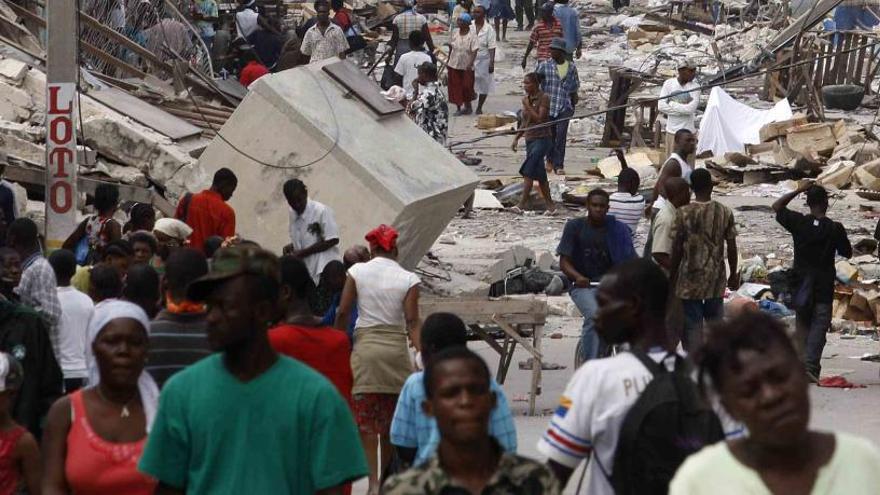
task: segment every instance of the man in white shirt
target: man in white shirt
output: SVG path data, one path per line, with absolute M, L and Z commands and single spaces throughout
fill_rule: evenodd
M 58 283 L 57 292 L 62 311 L 59 326 L 59 335 L 60 353 L 58 361 L 63 373 L 64 383 L 64 392 L 69 393 L 78 389 L 83 385 L 88 375 L 85 355 L 87 338 L 86 329 L 94 311 L 94 304 L 88 296 L 72 287 L 70 281 L 76 270 L 76 262 L 75 255 L 70 251 L 61 249 L 53 252 L 49 258 L 49 262 L 55 272 Z
M 236 32 L 239 38 L 248 39 L 248 37 L 260 28 L 259 23 L 259 15 L 256 4 L 256 0 L 240 0 L 241 5 L 235 15 Z
M 548 457 L 548 464 L 564 486 L 581 461 L 589 461 L 586 493 L 593 495 L 613 495 L 614 491 L 608 478 L 614 471 L 614 459 L 626 415 L 653 378 L 652 372 L 632 352 L 622 352 L 616 356 L 588 361 L 577 370 L 568 384 L 547 430 L 538 444 L 538 450 Z M 597 330 L 604 341 L 614 344 L 628 343 L 632 348 L 669 367 L 673 359 L 666 359 L 675 348 L 670 345 L 665 322 L 669 285 L 666 277 L 656 265 L 644 259 L 635 259 L 614 267 L 602 280 L 597 292 L 598 310 L 595 316 Z M 730 438 L 743 435 L 742 427 L 716 408 L 726 436 Z
M 410 51 L 401 56 L 395 67 L 395 73 L 402 78 L 402 86 L 405 91 L 407 101 L 412 101 L 415 91 L 414 83 L 418 77 L 418 68 L 426 62 L 431 63 L 432 59 L 430 55 L 424 51 L 424 37 L 421 31 L 412 31 L 409 36 Z
M 671 155 L 674 145 L 674 134 L 681 129 L 686 129 L 696 133 L 695 118 L 700 98 L 699 84 L 694 81 L 696 70 L 696 64 L 691 60 L 685 59 L 678 62 L 678 77 L 665 81 L 662 87 L 658 104 L 658 110 L 666 115 L 666 153 Z M 683 157 L 693 165 L 695 156 Z
M 319 0 L 314 3 L 317 23 L 305 33 L 300 49 L 301 53 L 310 57 L 310 63 L 337 57 L 344 59 L 345 53 L 350 47 L 343 31 L 339 26 L 331 22 L 329 16 L 330 6 L 326 0 Z
M 618 177 L 618 191 L 611 194 L 609 198 L 609 208 L 608 215 L 614 216 L 614 218 L 628 226 L 634 239 L 640 220 L 644 214 L 645 204 L 645 198 L 639 193 L 640 179 L 638 172 L 631 168 L 625 168 L 620 173 Z
M 321 274 L 328 263 L 335 260 L 341 261 L 342 259 L 338 246 L 339 242 L 339 234 L 333 211 L 322 203 L 308 199 L 308 191 L 304 183 L 297 179 L 289 179 L 283 186 L 284 194 L 290 208 L 290 230 L 291 244 L 284 248 L 285 253 L 301 259 L 306 265 L 316 287 L 319 283 Z

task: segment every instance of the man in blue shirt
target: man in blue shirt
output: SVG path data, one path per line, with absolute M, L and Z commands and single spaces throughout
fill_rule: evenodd
M 572 283 L 570 297 L 584 317 L 582 329 L 580 353 L 577 357 L 579 363 L 599 357 L 603 346 L 595 330 L 594 315 L 598 308 L 595 293 L 599 280 L 613 267 L 636 256 L 629 227 L 607 214 L 609 207 L 609 196 L 607 192 L 598 188 L 591 191 L 587 197 L 588 217 L 571 219 L 566 223 L 557 251 L 560 258 L 560 268 Z
M 540 89 L 550 97 L 550 121 L 562 120 L 551 126 L 553 145 L 547 155 L 547 171 L 554 170 L 559 175 L 564 175 L 564 163 L 569 119 L 574 113 L 574 106 L 578 100 L 579 79 L 577 69 L 574 63 L 568 59 L 567 42 L 562 38 L 555 38 L 551 41 L 550 48 L 551 59 L 539 62 L 534 71 L 544 78 Z
M 427 398 L 423 378 L 424 372 L 420 371 L 412 374 L 407 380 L 400 394 L 391 427 L 391 442 L 395 447 L 399 458 L 408 466 L 418 466 L 431 458 L 440 442 L 440 435 L 435 419 L 426 415 L 422 409 L 422 404 Z M 421 354 L 423 362 L 427 365 L 432 356 L 445 349 L 457 347 L 465 347 L 467 343 L 467 333 L 465 325 L 458 316 L 448 313 L 434 313 L 425 320 L 421 330 Z M 514 422 L 505 396 L 500 386 L 492 378 L 489 389 L 496 395 L 496 404 L 491 413 L 489 432 L 498 442 L 505 452 L 516 453 L 517 441 Z
M 582 35 L 580 31 L 579 15 L 577 11 L 568 5 L 568 0 L 555 0 L 554 16 L 560 21 L 563 31 L 563 36 L 566 42 L 566 47 L 569 55 L 568 58 L 571 59 L 571 54 L 574 54 L 575 58 L 580 58 L 582 46 Z

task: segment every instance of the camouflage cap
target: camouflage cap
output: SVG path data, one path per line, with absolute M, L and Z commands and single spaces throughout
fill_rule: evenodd
M 187 291 L 188 298 L 193 301 L 204 301 L 213 289 L 224 282 L 243 275 L 251 275 L 266 276 L 280 281 L 280 264 L 278 258 L 273 254 L 258 247 L 248 245 L 246 246 L 236 246 L 220 249 L 215 255 L 211 264 L 211 271 L 206 275 L 198 279 L 190 284 Z

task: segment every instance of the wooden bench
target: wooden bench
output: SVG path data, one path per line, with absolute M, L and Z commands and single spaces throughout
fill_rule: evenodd
M 529 415 L 535 415 L 536 399 L 540 392 L 542 365 L 542 349 L 543 327 L 549 312 L 547 302 L 532 295 L 526 298 L 481 299 L 467 298 L 425 298 L 420 301 L 420 315 L 424 318 L 433 313 L 446 312 L 455 314 L 461 318 L 469 328 L 499 354 L 499 364 L 495 381 L 503 385 L 513 358 L 515 347 L 519 343 L 531 356 L 532 379 L 529 394 Z M 498 327 L 505 335 L 500 341 L 485 330 L 487 326 Z M 531 336 L 529 339 L 527 329 L 531 329 Z

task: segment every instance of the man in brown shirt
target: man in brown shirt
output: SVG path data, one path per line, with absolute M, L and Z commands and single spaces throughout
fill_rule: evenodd
M 681 299 L 685 318 L 682 342 L 685 349 L 690 352 L 701 344 L 703 339 L 703 323 L 723 317 L 723 296 L 726 285 L 734 290 L 738 286 L 737 275 L 737 252 L 735 223 L 732 210 L 711 198 L 713 188 L 711 175 L 706 169 L 697 169 L 690 178 L 695 200 L 680 208 L 675 223 L 672 268 L 672 282 L 677 297 Z M 725 244 L 731 276 L 726 276 L 724 258 Z

